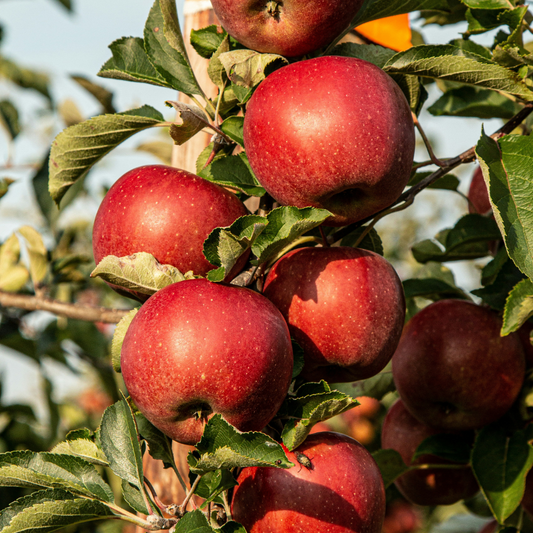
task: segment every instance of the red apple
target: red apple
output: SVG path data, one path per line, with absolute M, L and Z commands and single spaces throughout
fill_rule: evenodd
M 383 533 L 410 533 L 415 531 L 419 531 L 422 527 L 422 514 L 419 509 L 407 502 L 399 499 L 393 501 L 390 505 L 388 504 L 385 518 L 383 526 Z
M 259 2 L 252 0 L 211 0 L 213 8 L 222 25 L 230 35 L 247 47 L 265 53 L 272 53 L 290 57 L 300 56 L 327 45 L 347 28 L 361 7 L 363 0 L 278 0 Z
M 472 177 L 468 193 L 469 205 L 469 213 L 476 213 L 484 215 L 490 213 L 492 209 L 486 184 L 483 177 L 481 167 L 477 167 Z
M 291 334 L 305 352 L 305 366 L 301 376 L 310 381 L 322 379 L 332 382 L 344 382 L 364 379 L 376 374 L 387 365 L 395 350 L 400 338 L 405 316 L 405 305 L 402 285 L 393 267 L 381 255 L 365 250 L 346 247 L 317 248 L 299 248 L 284 256 L 273 266 L 266 279 L 263 292 L 281 311 L 288 323 Z
M 244 144 L 252 169 L 264 188 L 281 204 L 301 207 L 310 206 L 327 209 L 335 216 L 328 218 L 328 224 L 340 226 L 361 220 L 392 204 L 402 192 L 410 177 L 415 144 L 414 128 L 410 109 L 403 94 L 395 82 L 382 70 L 370 63 L 355 58 L 327 56 L 299 62 L 282 68 L 269 75 L 260 85 L 248 103 L 244 123 Z
M 405 498 L 414 504 L 430 506 L 439 505 L 449 505 L 458 501 L 469 498 L 478 492 L 479 487 L 470 466 L 458 469 L 421 469 L 408 472 L 399 477 L 395 482 L 396 487 Z M 449 465 L 453 462 L 432 455 L 423 455 L 412 461 L 413 456 L 418 446 L 427 438 L 442 432 L 431 428 L 415 419 L 407 410 L 402 401 L 398 400 L 389 410 L 383 422 L 381 440 L 383 449 L 393 449 L 398 451 L 407 465 L 424 464 L 440 464 Z M 471 435 L 473 442 L 474 436 L 473 431 Z
M 203 256 L 203 242 L 215 227 L 231 225 L 236 219 L 247 214 L 247 210 L 236 196 L 223 188 L 186 171 L 162 165 L 148 165 L 131 170 L 122 176 L 110 189 L 101 203 L 95 219 L 93 231 L 93 252 L 97 264 L 107 255 L 127 256 L 137 252 L 151 253 L 160 263 L 173 265 L 183 273 L 191 270 L 197 275 L 204 275 L 214 267 Z M 229 280 L 242 269 L 247 259 L 245 254 L 229 275 Z
M 125 384 L 135 404 L 148 420 L 171 438 L 185 444 L 194 444 L 201 438 L 205 421 L 216 413 L 220 413 L 227 421 L 243 431 L 260 430 L 273 418 L 284 400 L 291 380 L 293 361 L 291 341 L 286 323 L 277 309 L 263 296 L 248 289 L 208 282 L 205 278 L 179 282 L 166 287 L 153 295 L 140 309 L 132 321 L 125 336 L 121 353 L 121 368 Z
M 361 444 L 347 436 L 330 432 L 311 434 L 295 451 L 287 453 L 289 460 L 296 465 L 289 469 L 253 467 L 243 469 L 237 479 L 239 485 L 235 489 L 232 502 L 233 519 L 243 524 L 249 533 L 297 533 L 304 532 L 337 533 L 380 533 L 385 513 L 385 495 L 383 483 L 379 470 L 371 455 Z
M 392 359 L 392 370 L 397 389 L 407 408 L 415 418 L 433 427 L 448 430 L 463 430 L 479 428 L 496 420 L 507 412 L 517 397 L 523 383 L 525 371 L 524 352 L 518 335 L 514 333 L 500 338 L 502 321 L 496 313 L 488 309 L 463 300 L 443 300 L 429 305 L 413 317 L 406 326 L 397 350 Z

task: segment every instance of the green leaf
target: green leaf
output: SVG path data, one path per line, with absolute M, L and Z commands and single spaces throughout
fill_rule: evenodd
M 144 45 L 150 61 L 158 72 L 171 88 L 189 95 L 202 95 L 203 93 L 199 86 L 189 61 L 180 28 L 176 8 L 175 0 L 155 0 L 148 17 L 144 30 Z
M 144 482 L 142 459 L 142 455 L 138 438 L 135 421 L 128 402 L 124 399 L 107 408 L 102 418 L 100 429 L 100 439 L 102 448 L 111 468 L 116 475 L 142 490 Z
M 79 495 L 108 502 L 113 502 L 113 494 L 110 488 L 102 479 L 93 465 L 78 457 L 46 452 L 15 451 L 0 454 L 0 486 L 8 487 L 37 488 L 60 488 Z
M 161 123 L 163 119 L 162 115 L 149 105 L 144 107 L 113 115 L 102 115 L 94 117 L 84 122 L 70 127 L 62 131 L 55 139 L 52 146 L 50 158 L 50 171 L 49 190 L 52 197 L 58 205 L 67 191 L 76 181 L 87 173 L 91 167 L 114 148 L 134 134 Z
M 425 10 L 442 10 L 446 11 L 448 7 L 446 0 L 366 0 L 352 22 L 350 27 L 358 26 L 367 22 L 390 16 L 407 13 L 414 11 Z
M 317 392 L 305 393 L 309 389 L 305 385 L 298 390 L 295 397 L 288 398 L 280 410 L 283 417 L 289 419 L 284 425 L 282 433 L 282 440 L 289 450 L 295 450 L 306 438 L 314 425 L 319 422 L 334 417 L 360 404 L 357 400 L 337 390 L 333 390 L 324 382 L 327 390 Z
M 23 226 L 17 231 L 24 239 L 29 257 L 30 269 L 30 276 L 35 287 L 38 287 L 44 279 L 48 271 L 48 252 L 41 236 L 37 230 L 30 226 Z
M 470 300 L 470 297 L 462 290 L 439 279 L 429 278 L 422 279 L 410 279 L 403 281 L 403 286 L 406 299 L 408 298 L 421 297 L 434 301 L 451 298 Z
M 430 261 L 435 261 L 439 262 L 472 259 L 489 255 L 489 243 L 500 238 L 501 236 L 497 226 L 493 219 L 476 214 L 470 214 L 462 217 L 452 229 L 441 231 L 434 240 L 424 240 L 414 245 L 412 249 L 413 255 L 418 262 L 423 263 Z
M 34 492 L 30 495 L 18 499 L 0 512 L 0 532 L 5 533 L 47 533 L 88 521 L 106 518 L 118 518 L 105 503 L 97 501 L 78 497 L 66 491 L 55 489 Z
M 124 37 L 114 41 L 109 46 L 112 53 L 112 58 L 107 61 L 101 68 L 97 75 L 104 78 L 118 79 L 128 81 L 148 83 L 159 86 L 170 88 L 170 84 L 159 74 L 150 61 L 144 47 L 144 42 L 142 38 L 134 37 Z
M 124 338 L 129 327 L 139 308 L 134 308 L 119 321 L 114 331 L 111 346 L 111 360 L 113 368 L 117 373 L 121 373 L 121 367 L 120 363 L 121 359 L 121 350 Z
M 130 483 L 123 479 L 121 485 L 122 491 L 122 495 L 127 504 L 139 513 L 147 515 L 152 513 L 147 507 L 143 495 L 138 487 Z
M 487 9 L 491 10 L 496 9 L 513 9 L 514 7 L 513 3 L 509 0 L 461 0 L 464 4 L 473 9 Z
M 428 94 L 419 77 L 415 76 L 400 74 L 389 74 L 398 85 L 404 94 L 411 110 L 414 113 L 418 116 L 420 113 L 424 104 L 428 97 Z
M 533 100 L 533 94 L 519 75 L 484 58 L 453 45 L 420 45 L 399 53 L 390 60 L 383 69 L 390 74 L 399 73 L 421 76 L 434 79 L 441 78 L 452 81 L 499 91 L 528 100 Z
M 486 286 L 491 284 L 495 281 L 497 276 L 506 264 L 510 260 L 505 247 L 500 247 L 495 256 L 493 260 L 492 260 L 483 267 L 482 272 L 482 280 L 481 278 L 482 285 Z
M 92 464 L 102 466 L 106 466 L 109 464 L 103 452 L 91 438 L 76 438 L 61 442 L 52 448 L 51 453 L 70 455 L 79 457 Z
M 533 278 L 533 214 L 531 210 L 533 185 L 533 139 L 528 136 L 520 136 L 512 135 L 502 138 L 497 142 L 483 133 L 476 147 L 476 153 L 486 182 L 495 219 L 501 231 L 509 256 L 515 264 L 526 276 Z
M 477 296 L 482 299 L 484 303 L 496 310 L 500 311 L 504 309 L 506 301 L 510 292 L 524 277 L 512 261 L 508 260 L 503 266 L 498 273 L 493 283 L 481 289 L 471 291 L 473 295 Z
M 214 530 L 209 524 L 205 515 L 200 510 L 196 510 L 191 512 L 186 513 L 184 517 L 179 520 L 174 530 L 174 533 L 216 533 L 224 530 Z
M 224 89 L 228 79 L 225 69 L 220 59 L 220 55 L 230 51 L 230 45 L 229 36 L 226 36 L 220 43 L 209 63 L 207 71 L 210 79 L 219 88 L 219 92 Z
M 21 131 L 21 128 L 19 120 L 19 115 L 17 109 L 10 101 L 6 100 L 0 100 L 0 124 L 3 124 L 5 128 L 11 139 L 15 139 Z
M 52 100 L 49 90 L 49 77 L 45 74 L 27 69 L 0 55 L 0 78 L 5 78 L 21 88 L 34 90 L 46 97 L 48 101 Z
M 220 31 L 220 27 L 214 24 L 198 30 L 192 29 L 190 40 L 192 46 L 201 57 L 208 59 L 216 52 L 220 45 L 227 35 L 224 30 Z
M 421 442 L 417 448 L 412 458 L 413 462 L 418 457 L 429 454 L 457 463 L 465 464 L 469 464 L 473 441 L 473 433 L 452 434 L 442 433 L 428 437 Z
M 318 226 L 325 220 L 332 215 L 329 211 L 310 207 L 306 208 L 298 208 L 291 206 L 284 206 L 272 210 L 267 216 L 268 224 L 264 231 L 258 236 L 252 246 L 252 252 L 256 255 L 257 260 L 252 261 L 252 264 L 259 265 L 273 258 L 277 255 L 290 243 L 305 233 Z
M 509 436 L 503 428 L 495 424 L 481 429 L 477 436 L 472 453 L 472 467 L 481 489 L 495 518 L 501 523 L 513 513 L 520 504 L 524 492 L 526 475 L 533 464 L 533 448 L 528 443 L 528 436 L 525 430 L 517 431 Z
M 346 383 L 332 384 L 331 387 L 354 397 L 366 396 L 380 400 L 387 394 L 396 390 L 391 370 L 385 370 L 380 373 L 372 377 L 351 383 Z
M 234 156 L 227 156 L 215 160 L 209 165 L 201 170 L 198 175 L 207 180 L 225 187 L 233 188 L 250 196 L 255 196 L 262 197 L 266 192 L 260 184 L 253 173 L 245 153 L 241 153 Z
M 140 412 L 135 415 L 140 436 L 148 443 L 150 456 L 155 459 L 163 462 L 165 468 L 172 467 L 175 463 L 172 447 L 172 440 L 164 434 L 146 419 Z
M 377 464 L 382 476 L 385 488 L 388 488 L 397 478 L 410 469 L 404 462 L 400 454 L 396 450 L 390 449 L 382 449 L 373 453 L 372 455 Z
M 112 255 L 104 257 L 90 275 L 92 277 L 99 277 L 109 283 L 147 295 L 151 295 L 168 285 L 188 279 L 193 279 L 194 275 L 190 272 L 183 274 L 172 265 L 163 265 L 158 262 L 153 255 L 146 252 L 139 252 L 129 256 L 117 257 Z
M 533 282 L 529 279 L 524 279 L 515 286 L 509 294 L 505 305 L 501 335 L 505 336 L 519 329 L 533 314 Z
M 334 47 L 330 54 L 332 55 L 357 58 L 371 63 L 381 68 L 383 68 L 387 61 L 396 54 L 396 52 L 388 48 L 376 45 L 364 45 L 353 43 L 343 43 Z
M 243 49 L 227 52 L 220 54 L 218 59 L 225 68 L 227 76 L 231 81 L 239 86 L 247 88 L 253 88 L 266 78 L 266 76 L 274 70 L 289 63 L 283 56 L 272 54 L 262 54 L 253 50 Z
M 226 119 L 220 126 L 221 130 L 229 137 L 240 146 L 244 147 L 243 133 L 244 117 L 235 116 L 231 116 Z
M 226 422 L 220 415 L 216 414 L 206 424 L 202 438 L 196 446 L 198 453 L 192 452 L 187 456 L 191 472 L 199 475 L 222 468 L 230 469 L 235 467 L 264 466 L 287 468 L 294 466 L 288 459 L 280 444 L 275 441 L 270 437 L 260 432 L 241 432 Z
M 520 110 L 520 106 L 502 94 L 487 89 L 483 89 L 475 87 L 466 86 L 449 90 L 427 109 L 433 116 L 448 116 L 509 119 L 513 116 Z
M 222 281 L 235 265 L 241 256 L 249 250 L 252 244 L 265 229 L 268 222 L 265 216 L 248 215 L 238 218 L 231 226 L 224 228 L 215 228 L 210 234 L 204 242 L 203 254 L 208 261 L 219 268 L 208 273 L 207 278 L 211 281 Z
M 358 228 L 342 239 L 340 245 L 343 246 L 353 247 L 357 242 L 357 248 L 368 250 L 383 256 L 384 252 L 382 240 L 376 230 L 372 227 L 370 230 L 360 242 L 358 242 L 362 233 L 368 229 L 365 225 Z
M 208 502 L 216 500 L 220 494 L 226 490 L 230 489 L 238 484 L 229 470 L 225 469 L 221 470 L 217 470 L 204 474 L 201 478 L 194 493 L 196 494 L 205 500 L 202 504 L 202 508 L 204 508 Z M 218 499 L 219 503 L 223 503 L 221 499 Z

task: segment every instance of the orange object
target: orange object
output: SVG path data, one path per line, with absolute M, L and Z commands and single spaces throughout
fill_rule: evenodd
M 404 14 L 380 19 L 366 23 L 356 28 L 356 31 L 364 37 L 379 45 L 398 51 L 402 51 L 412 47 L 411 39 L 412 35 L 410 27 L 408 14 Z

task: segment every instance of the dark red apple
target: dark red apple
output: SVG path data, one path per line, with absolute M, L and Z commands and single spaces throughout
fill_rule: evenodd
M 293 361 L 291 341 L 286 323 L 274 305 L 260 294 L 245 288 L 213 283 L 203 279 L 178 282 L 166 287 L 153 295 L 140 309 L 132 321 L 125 336 L 121 352 L 121 368 L 125 384 L 135 404 L 148 420 L 172 439 L 185 444 L 195 444 L 201 437 L 206 419 L 219 412 L 227 421 L 243 431 L 261 430 L 277 412 L 287 393 L 292 374 Z
M 477 167 L 473 174 L 468 193 L 469 207 L 469 213 L 476 213 L 484 215 L 490 213 L 492 209 L 486 184 L 482 172 L 481 167 Z
M 247 105 L 244 124 L 244 144 L 252 169 L 264 188 L 281 204 L 297 206 L 301 208 L 310 206 L 327 209 L 335 215 L 328 219 L 327 224 L 341 226 L 361 220 L 392 204 L 402 192 L 410 177 L 415 144 L 414 128 L 410 109 L 403 94 L 395 82 L 382 70 L 367 61 L 345 57 L 328 56 L 299 62 L 282 68 L 269 75 L 260 85 Z
M 299 248 L 285 255 L 273 266 L 266 279 L 263 292 L 281 311 L 288 323 L 292 335 L 305 352 L 305 365 L 302 376 L 311 381 L 322 379 L 332 382 L 345 382 L 368 378 L 383 369 L 392 357 L 400 338 L 405 316 L 405 305 L 402 285 L 393 267 L 380 255 L 366 250 L 344 247 L 316 248 Z
M 385 492 L 380 472 L 372 457 L 361 444 L 347 436 L 330 432 L 311 434 L 295 451 L 287 453 L 289 460 L 296 465 L 289 469 L 252 467 L 243 469 L 237 479 L 239 485 L 235 489 L 232 502 L 233 519 L 244 525 L 249 533 L 294 533 L 309 532 L 332 533 L 380 533 L 385 513 Z
M 127 256 L 137 252 L 149 252 L 161 263 L 173 265 L 183 273 L 191 270 L 197 275 L 204 275 L 214 267 L 203 256 L 203 242 L 215 227 L 231 225 L 236 219 L 247 214 L 246 208 L 235 195 L 221 187 L 186 171 L 162 165 L 149 165 L 133 169 L 126 173 L 112 186 L 101 203 L 95 219 L 93 231 L 93 249 L 96 265 L 107 255 Z M 239 273 L 247 259 L 244 254 L 227 279 Z
M 327 45 L 336 37 L 349 27 L 350 23 L 361 7 L 363 0 L 275 0 L 268 1 L 246 0 L 211 0 L 213 8 L 222 25 L 230 35 L 247 47 L 265 53 L 272 53 L 290 57 L 300 56 Z
M 449 505 L 461 500 L 470 498 L 479 491 L 479 486 L 470 467 L 465 466 L 457 469 L 439 468 L 414 470 L 406 473 L 399 477 L 395 482 L 396 487 L 405 498 L 414 504 L 427 506 L 442 505 Z M 420 422 L 409 413 L 400 399 L 389 410 L 383 422 L 381 440 L 383 449 L 393 449 L 398 451 L 407 465 L 426 464 L 438 464 L 449 465 L 453 462 L 432 455 L 423 455 L 412 461 L 413 456 L 418 446 L 428 437 L 442 433 Z M 470 436 L 474 441 L 474 432 Z
M 517 397 L 523 383 L 525 371 L 525 360 L 522 345 L 516 333 L 500 338 L 502 322 L 498 315 L 491 310 L 463 300 L 443 300 L 429 305 L 413 317 L 405 327 L 397 350 L 392 359 L 392 370 L 397 389 L 407 408 L 415 418 L 433 427 L 448 430 L 463 430 L 479 428 L 496 420 L 508 411 Z

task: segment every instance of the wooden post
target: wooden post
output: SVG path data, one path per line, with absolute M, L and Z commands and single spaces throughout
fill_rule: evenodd
M 211 81 L 207 73 L 208 61 L 197 54 L 190 44 L 190 34 L 192 29 L 199 29 L 210 25 L 219 23 L 213 11 L 209 0 L 185 0 L 184 9 L 185 21 L 183 34 L 187 51 L 191 65 L 200 85 L 207 96 L 213 99 L 217 94 L 217 87 Z M 202 131 L 196 135 L 182 146 L 175 146 L 172 155 L 172 166 L 196 173 L 196 160 L 200 153 L 211 141 L 212 133 Z M 190 99 L 184 95 L 179 94 L 179 102 L 191 103 Z

